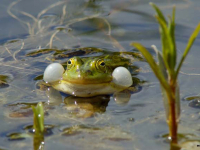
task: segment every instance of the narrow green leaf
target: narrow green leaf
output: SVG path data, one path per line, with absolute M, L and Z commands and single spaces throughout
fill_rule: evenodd
M 175 15 L 176 7 L 175 6 L 173 7 L 172 20 L 170 28 L 170 32 L 173 44 L 174 59 L 174 69 L 176 65 L 177 52 L 176 54 L 176 48 L 175 33 Z
M 160 25 L 161 29 L 162 44 L 163 58 L 166 66 L 170 74 L 174 73 L 173 72 L 173 65 L 174 67 L 173 60 L 172 62 L 174 56 L 173 55 L 173 50 L 172 52 L 173 47 L 172 38 L 171 40 L 170 34 L 168 30 L 167 25 L 158 17 L 156 17 Z
M 37 105 L 37 107 L 31 106 L 33 111 L 34 118 L 33 125 L 34 130 L 35 128 L 35 133 L 38 134 L 42 134 L 44 131 L 44 115 L 43 106 L 41 102 L 40 101 Z
M 173 19 L 169 18 L 170 22 L 169 20 L 169 31 L 172 43 L 172 51 L 171 49 L 172 53 L 173 58 L 171 59 L 172 63 L 173 71 L 176 65 L 176 56 L 177 58 L 176 49 L 175 34 L 175 7 L 174 5 L 172 14 L 172 18 Z
M 138 43 L 133 43 L 135 42 L 131 43 L 131 46 L 133 46 L 139 50 L 143 55 L 149 64 L 157 78 L 159 79 L 161 85 L 162 85 L 165 90 L 170 91 L 171 91 L 171 90 L 165 78 L 161 72 L 161 71 L 155 61 L 152 56 L 147 50 L 147 49 L 140 44 Z
M 43 106 L 42 102 L 39 102 L 37 105 L 37 109 L 38 117 L 37 115 L 38 119 L 39 127 L 41 133 L 43 133 L 44 129 L 44 113 Z
M 164 61 L 162 55 L 158 49 L 157 49 L 155 45 L 150 46 L 153 48 L 157 55 L 158 62 L 158 66 L 166 80 L 168 80 L 168 76 L 166 67 L 164 63 Z
M 167 24 L 167 21 L 166 21 L 164 16 L 160 9 L 153 3 L 151 1 L 149 4 L 154 8 L 157 13 L 159 18 L 166 24 Z
M 200 23 L 199 23 L 193 32 L 189 39 L 183 55 L 179 64 L 176 71 L 175 77 L 175 81 L 176 81 L 177 77 L 183 62 L 184 62 L 185 59 L 187 55 L 190 50 L 190 49 L 194 42 L 200 31 Z
M 176 65 L 176 48 L 174 32 L 175 28 L 175 7 L 173 8 L 172 19 L 169 20 L 169 24 L 167 26 L 167 22 L 162 12 L 161 11 L 155 4 L 151 3 L 150 3 L 157 13 L 158 17 L 157 15 L 156 17 L 158 21 L 160 26 L 160 30 L 162 45 L 163 56 L 165 64 L 168 70 L 172 77 L 173 75 L 174 77 L 174 69 Z

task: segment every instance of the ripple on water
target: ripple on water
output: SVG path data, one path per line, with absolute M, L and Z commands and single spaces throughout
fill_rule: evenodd
M 131 113 L 137 109 L 137 108 L 141 107 L 145 107 L 146 105 L 141 103 L 140 105 L 139 103 L 137 104 L 130 105 L 127 107 L 122 107 L 124 108 L 114 110 L 114 114 L 119 115 L 120 114 L 124 115 L 133 114 Z

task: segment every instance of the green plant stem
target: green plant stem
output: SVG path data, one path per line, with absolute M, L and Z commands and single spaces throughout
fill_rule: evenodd
M 169 112 L 169 119 L 168 123 L 169 129 L 169 135 L 171 138 L 171 143 L 176 144 L 177 144 L 177 135 L 178 125 L 177 118 L 178 116 L 176 114 L 176 98 L 175 100 L 176 96 L 175 98 L 176 92 L 176 86 L 175 84 L 171 84 L 172 94 L 168 94 L 168 102 L 170 107 L 168 108 L 170 109 Z M 171 79 L 171 82 L 169 83 L 174 83 Z
M 176 120 L 176 105 L 174 101 L 176 100 L 171 100 L 174 102 L 171 102 L 170 107 L 170 114 L 169 114 L 170 116 L 168 126 L 169 124 L 169 128 L 171 140 L 172 143 L 177 143 L 177 134 L 178 126 Z

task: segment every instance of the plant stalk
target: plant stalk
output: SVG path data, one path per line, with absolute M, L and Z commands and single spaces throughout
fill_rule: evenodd
M 176 117 L 179 117 L 175 114 L 178 114 L 175 112 L 179 110 L 176 110 L 176 98 L 175 100 L 176 96 L 175 97 L 176 93 L 176 85 L 172 84 L 174 85 L 171 85 L 171 87 L 173 94 L 171 95 L 174 95 L 167 98 L 169 98 L 169 102 L 168 100 L 170 106 L 169 109 L 170 109 L 169 112 L 169 119 L 168 123 L 169 129 L 169 135 L 171 138 L 171 143 L 176 144 L 177 144 L 177 138 L 178 122 L 177 123 L 178 118 Z M 171 83 L 173 83 L 172 81 Z
M 176 120 L 176 112 L 175 108 L 176 110 L 175 102 L 172 102 L 170 105 L 170 119 L 168 124 L 169 126 L 171 141 L 173 143 L 177 143 L 177 132 L 178 126 Z

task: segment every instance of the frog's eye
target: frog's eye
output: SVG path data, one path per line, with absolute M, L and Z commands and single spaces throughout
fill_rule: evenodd
M 98 64 L 100 67 L 105 67 L 105 63 L 104 60 L 100 60 L 99 59 Z
M 68 63 L 70 65 L 72 63 L 71 60 L 68 60 L 67 64 Z
M 68 70 L 73 66 L 74 62 L 74 60 L 73 59 L 69 59 L 67 62 L 67 70 Z
M 104 61 L 100 63 L 100 66 L 104 67 L 105 66 L 105 62 Z
M 105 64 L 104 60 L 100 59 L 97 61 L 97 66 L 96 64 L 97 69 L 103 72 L 106 72 L 107 68 L 106 63 Z

